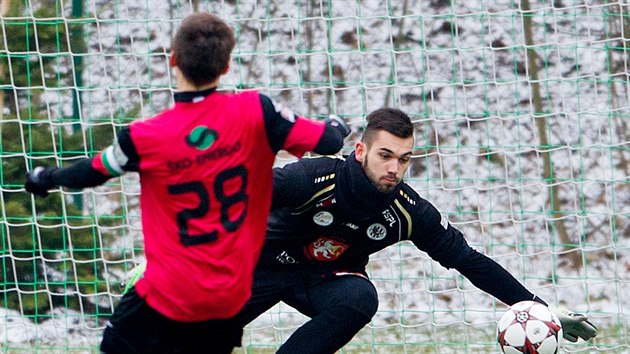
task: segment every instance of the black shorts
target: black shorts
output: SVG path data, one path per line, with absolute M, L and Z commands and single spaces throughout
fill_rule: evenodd
M 101 344 L 101 351 L 105 353 L 225 353 L 230 354 L 234 347 L 240 345 L 243 329 L 234 319 L 211 320 L 200 322 L 181 322 L 172 320 L 162 315 L 147 305 L 145 301 L 137 295 L 135 289 L 131 289 L 128 293 L 123 296 L 106 326 Z

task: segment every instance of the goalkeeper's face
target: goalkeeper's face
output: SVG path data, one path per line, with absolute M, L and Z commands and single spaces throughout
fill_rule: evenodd
M 372 183 L 380 192 L 387 193 L 392 192 L 402 180 L 410 164 L 412 154 L 413 142 L 413 137 L 405 138 L 401 138 L 385 131 L 378 131 L 371 143 L 367 144 L 363 142 L 357 143 L 355 152 L 357 160 L 361 163 L 367 176 Z

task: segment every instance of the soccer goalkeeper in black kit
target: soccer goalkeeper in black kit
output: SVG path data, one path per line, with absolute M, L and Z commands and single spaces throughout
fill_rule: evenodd
M 419 196 L 403 179 L 411 160 L 413 145 L 413 125 L 406 114 L 396 109 L 379 109 L 368 115 L 366 129 L 354 152 L 345 159 L 326 157 L 304 159 L 274 170 L 272 206 L 264 247 L 255 272 L 252 296 L 236 318 L 245 325 L 281 301 L 293 307 L 311 319 L 295 331 L 279 349 L 277 353 L 316 354 L 333 353 L 340 349 L 371 320 L 378 308 L 377 291 L 367 276 L 366 267 L 370 255 L 400 241 L 408 240 L 446 268 L 456 269 L 477 287 L 509 305 L 525 300 L 533 300 L 547 305 L 544 301 L 529 291 L 499 264 L 469 246 L 460 231 L 454 228 L 431 203 Z M 589 340 L 597 335 L 597 328 L 584 316 L 564 309 L 552 308 L 562 323 L 564 338 L 570 341 Z

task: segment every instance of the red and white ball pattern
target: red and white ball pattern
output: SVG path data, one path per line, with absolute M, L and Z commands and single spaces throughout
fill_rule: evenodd
M 551 312 L 547 306 L 533 301 L 522 301 L 511 306 L 503 315 L 498 323 L 498 341 L 503 354 L 554 354 L 558 353 L 562 331 L 561 324 L 556 315 Z

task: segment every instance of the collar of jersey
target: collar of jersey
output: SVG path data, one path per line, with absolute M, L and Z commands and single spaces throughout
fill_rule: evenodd
M 217 87 L 215 87 L 204 90 L 198 91 L 188 91 L 178 92 L 174 94 L 174 98 L 175 102 L 197 102 L 201 100 L 216 91 Z
M 350 205 L 353 213 L 357 213 L 366 216 L 375 213 L 380 213 L 398 195 L 401 184 L 398 185 L 395 190 L 389 193 L 382 193 L 372 184 L 362 167 L 356 159 L 354 151 L 345 161 L 345 167 L 340 169 L 339 173 L 337 190 L 338 196 L 342 205 Z

